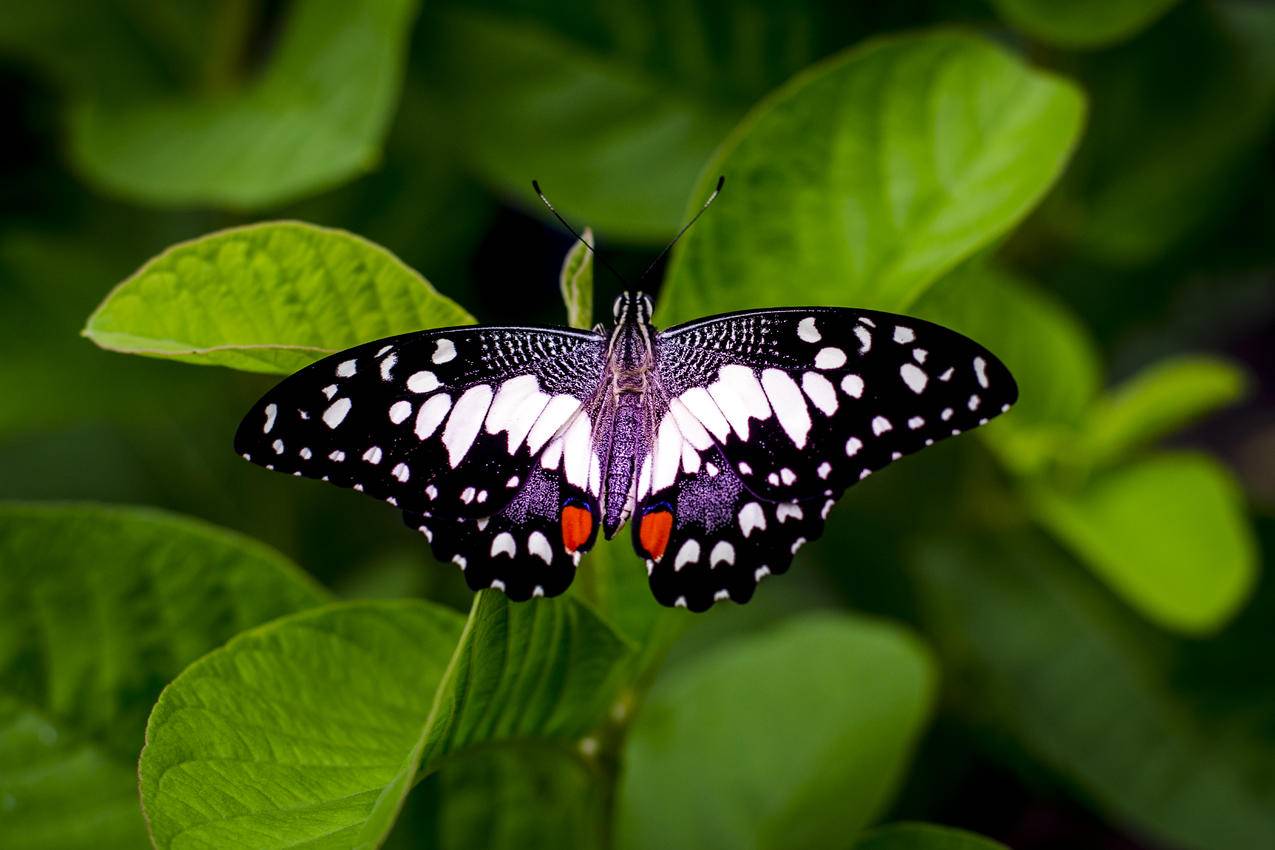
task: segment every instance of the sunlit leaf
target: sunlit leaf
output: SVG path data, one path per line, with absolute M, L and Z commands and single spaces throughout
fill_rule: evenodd
M 998 11 L 1011 24 L 1029 34 L 1046 41 L 1069 47 L 1097 47 L 1131 37 L 1154 21 L 1179 0 L 1069 0 L 1061 3 L 1048 0 L 992 0 Z
M 928 716 L 935 681 L 928 654 L 911 634 L 896 627 L 840 615 L 809 615 L 755 636 L 731 642 L 677 668 L 655 686 L 635 720 L 627 746 L 619 796 L 617 835 L 622 848 L 797 848 L 826 846 L 827 836 L 847 836 L 869 823 L 888 801 L 907 766 L 908 756 Z
M 439 606 L 415 601 L 345 603 L 282 620 L 245 634 L 193 665 L 164 692 L 151 717 L 140 768 L 142 800 L 157 848 L 170 848 L 194 841 L 211 846 L 348 848 L 381 846 L 417 776 L 470 748 L 506 742 L 559 742 L 569 748 L 605 714 L 614 691 L 614 675 L 628 648 L 583 606 L 569 598 L 515 606 L 496 593 L 483 593 L 467 619 Z
M 1257 569 L 1256 553 L 1241 494 L 1232 476 L 1209 457 L 1186 454 L 1162 454 L 1104 473 L 1074 494 L 1041 487 L 1031 500 L 1039 518 L 1058 538 L 1137 610 L 1164 627 L 1192 633 L 1213 631 L 1231 617 L 1251 592 Z
M 137 848 L 145 845 L 145 829 L 137 801 L 135 765 L 147 713 L 163 685 L 188 663 L 246 627 L 323 602 L 326 595 L 283 557 L 261 545 L 208 525 L 149 510 L 81 505 L 40 506 L 10 503 L 0 506 L 0 709 L 0 846 L 14 850 L 60 848 Z
M 88 101 L 72 111 L 70 151 L 81 173 L 107 190 L 133 200 L 162 205 L 205 204 L 247 209 L 271 205 L 332 186 L 374 166 L 399 94 L 410 26 L 417 8 L 416 0 L 372 0 L 352 5 L 335 0 L 297 0 L 266 68 L 237 92 L 155 99 Z
M 586 226 L 582 234 L 584 241 L 575 243 L 566 255 L 560 274 L 560 288 L 567 311 L 568 326 L 588 330 L 593 324 L 593 253 L 585 244 L 592 245 L 594 240 L 593 231 Z
M 1236 402 L 1245 392 L 1247 380 L 1244 372 L 1232 362 L 1211 356 L 1179 356 L 1145 369 L 1106 395 L 1090 414 L 1083 439 L 1083 449 L 1086 462 L 1097 465 L 1111 462 L 1137 448 L 1172 433 L 1220 408 Z
M 972 34 L 939 32 L 878 39 L 809 69 L 759 105 L 736 128 L 705 169 L 692 199 L 705 197 L 717 175 L 727 175 L 727 187 L 712 209 L 678 246 L 662 296 L 661 313 L 665 320 L 685 319 L 734 307 L 824 303 L 904 311 L 942 274 L 1013 226 L 1037 201 L 1058 176 L 1077 138 L 1085 104 L 1079 91 L 1061 79 L 1025 66 L 1017 57 Z
M 1099 810 L 1101 816 L 1149 837 L 1145 843 L 1156 846 L 1243 850 L 1275 844 L 1275 791 L 1269 767 L 1275 757 L 1270 734 L 1273 698 L 1268 663 L 1253 642 L 1269 630 L 1270 602 L 1241 640 L 1218 646 L 1200 665 L 1225 674 L 1192 688 L 1179 663 L 1180 654 L 1162 632 L 1140 622 L 1052 547 L 1031 538 L 1003 533 L 995 537 L 925 546 L 915 570 L 928 624 L 963 709 L 979 729 L 992 730 L 999 743 L 1013 739 L 1034 763 L 1044 765 Z
M 470 315 L 384 249 L 346 232 L 293 222 L 274 222 L 221 231 L 174 247 L 154 258 L 112 292 L 88 320 L 84 334 L 102 347 L 118 351 L 261 372 L 288 373 L 333 352 L 373 339 L 425 328 L 473 323 Z

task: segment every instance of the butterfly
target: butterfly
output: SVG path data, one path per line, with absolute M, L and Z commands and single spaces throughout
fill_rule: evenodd
M 983 346 L 951 330 L 920 319 L 882 312 L 832 307 L 765 309 L 711 316 L 660 331 L 651 324 L 652 300 L 639 291 L 614 300 L 614 325 L 587 331 L 541 327 L 470 326 L 419 331 L 367 343 L 317 361 L 280 382 L 251 409 L 236 432 L 235 448 L 245 459 L 276 471 L 328 481 L 387 502 L 402 511 L 406 524 L 426 537 L 436 557 L 459 565 L 470 589 L 496 588 L 515 601 L 562 594 L 600 532 L 609 539 L 629 523 L 634 550 L 645 561 L 653 594 L 660 603 L 703 612 L 719 600 L 748 601 L 763 578 L 786 572 L 800 546 L 818 537 L 830 510 L 846 489 L 902 457 L 986 423 L 1015 403 L 1018 389 L 1008 369 Z

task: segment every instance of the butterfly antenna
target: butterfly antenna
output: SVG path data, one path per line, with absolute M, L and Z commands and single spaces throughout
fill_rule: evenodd
M 597 261 L 620 281 L 627 288 L 628 284 L 624 277 L 595 252 L 594 247 L 561 216 L 542 191 L 537 180 L 533 179 L 532 184 L 533 189 L 539 198 L 562 226 L 587 248 Z
M 725 179 L 723 174 L 718 180 L 715 188 L 699 210 L 678 232 L 674 237 L 642 273 L 637 280 L 640 284 L 681 238 L 709 207 L 717 197 L 724 185 Z

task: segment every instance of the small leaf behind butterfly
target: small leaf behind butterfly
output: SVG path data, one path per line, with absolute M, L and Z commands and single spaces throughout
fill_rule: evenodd
M 593 254 L 584 242 L 577 241 L 566 255 L 560 274 L 560 288 L 567 311 L 568 326 L 585 330 L 591 327 L 593 320 Z M 592 229 L 587 227 L 583 231 L 583 238 L 590 246 L 595 241 Z

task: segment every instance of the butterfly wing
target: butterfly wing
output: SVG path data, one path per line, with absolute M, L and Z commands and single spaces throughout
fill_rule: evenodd
M 422 516 L 432 521 L 435 554 L 448 560 L 482 548 L 503 552 L 508 547 L 500 517 L 517 516 L 518 505 L 533 505 L 537 516 L 552 516 L 555 534 L 546 537 L 551 553 L 537 568 L 559 573 L 564 539 L 576 553 L 588 546 L 558 529 L 569 503 L 588 511 L 591 524 L 596 525 L 598 490 L 591 413 L 596 407 L 605 356 L 605 339 L 591 333 L 539 328 L 475 327 L 423 331 L 368 343 L 325 358 L 285 379 L 258 401 L 242 422 L 235 437 L 236 452 L 266 468 L 350 487 L 403 508 L 408 524 L 420 528 Z M 527 587 L 527 596 L 537 586 L 566 588 L 560 579 L 546 578 Z M 500 584 L 503 571 L 495 566 L 492 580 Z
M 661 602 L 708 606 L 716 597 L 746 601 L 759 577 L 785 571 L 798 545 L 820 533 L 826 512 L 847 487 L 908 454 L 982 424 L 1011 407 L 1017 396 L 1016 384 L 1005 366 L 983 347 L 956 332 L 922 320 L 880 312 L 832 308 L 799 308 L 746 312 L 712 317 L 669 329 L 657 336 L 657 392 L 663 409 L 649 461 L 652 474 L 639 479 L 634 545 L 648 559 L 653 590 Z M 733 552 L 733 563 L 714 562 L 712 551 Z M 669 527 L 666 535 L 655 534 L 656 525 Z

